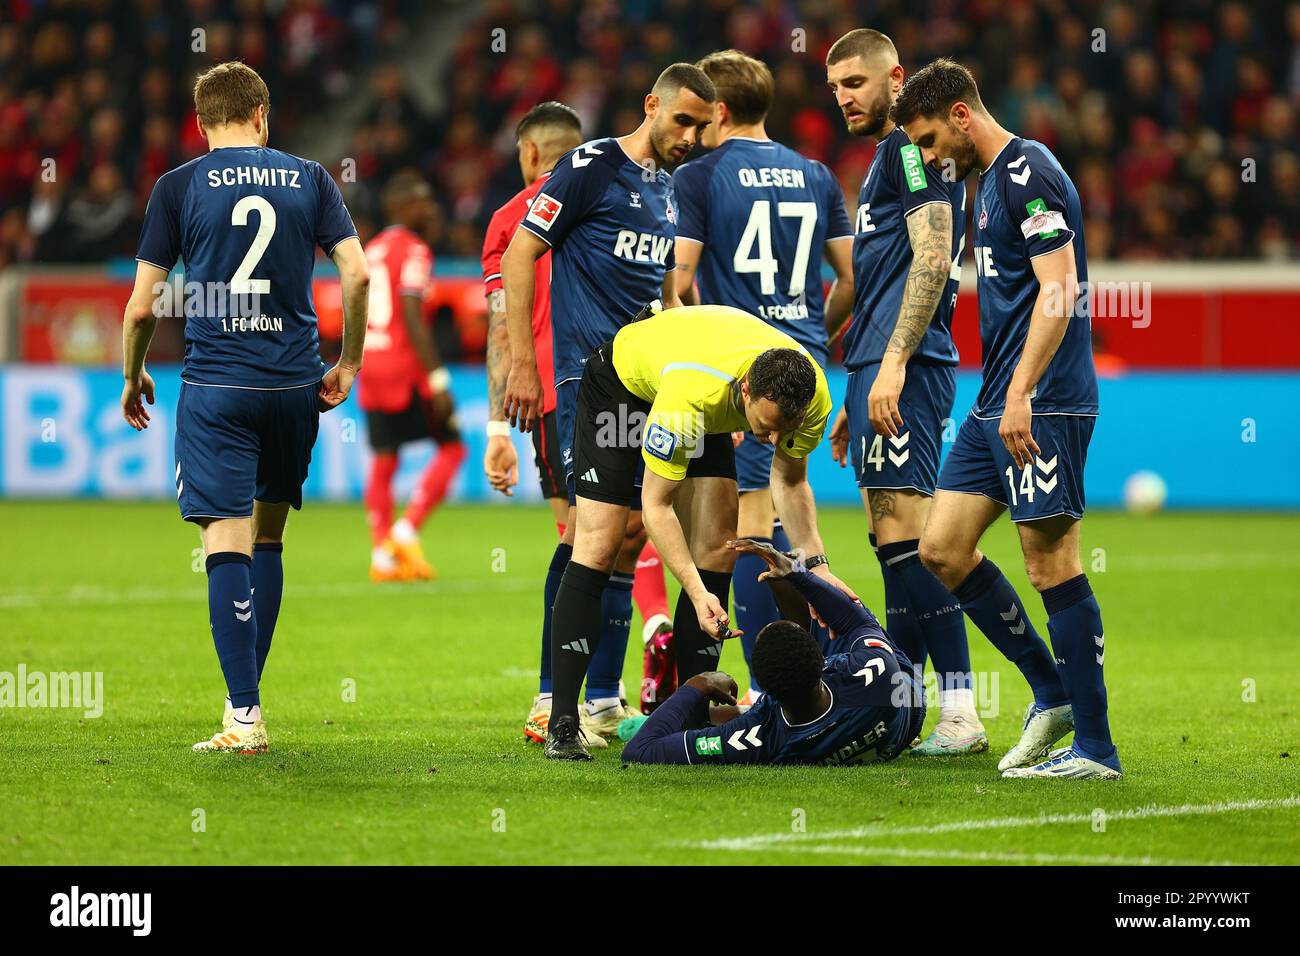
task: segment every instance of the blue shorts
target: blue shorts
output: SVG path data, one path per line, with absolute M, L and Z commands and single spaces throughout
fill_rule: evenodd
M 867 365 L 849 373 L 845 402 L 850 433 L 850 454 L 859 487 L 871 489 L 913 489 L 928 496 L 933 495 L 938 474 L 945 420 L 950 416 L 956 388 L 956 369 L 952 366 L 910 362 L 898 406 L 904 423 L 896 437 L 876 435 L 868 416 L 868 397 L 880 364 Z
M 567 498 L 570 506 L 576 505 L 576 485 L 574 477 L 574 456 L 573 451 L 580 379 L 571 379 L 555 385 L 556 401 L 555 416 L 561 460 L 567 488 Z M 643 482 L 644 462 L 638 457 L 634 482 L 635 496 L 631 506 L 632 510 L 640 510 L 640 491 Z
M 301 508 L 302 491 L 319 425 L 318 384 L 286 389 L 266 390 L 182 384 L 178 401 L 175 443 L 177 499 L 184 520 L 251 516 L 254 500 L 270 503 L 287 502 L 295 509 Z
M 1023 469 L 1018 468 L 998 435 L 1000 418 L 982 419 L 970 414 L 961 427 L 954 445 L 943 467 L 938 486 L 941 490 L 983 495 L 1009 508 L 1012 521 L 1033 521 L 1061 515 L 1082 518 L 1085 506 L 1084 471 L 1088 446 L 1095 424 L 1095 416 L 1059 414 L 1033 415 L 1032 434 L 1040 449 L 1039 457 Z
M 746 432 L 741 444 L 734 449 L 738 484 L 738 491 L 742 493 L 769 488 L 771 468 L 775 450 L 774 445 L 758 441 L 752 433 Z

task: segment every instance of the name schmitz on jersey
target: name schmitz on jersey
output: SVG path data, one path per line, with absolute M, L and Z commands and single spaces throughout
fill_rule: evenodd
M 316 247 L 330 255 L 339 243 L 357 234 L 336 184 L 319 164 L 267 147 L 241 146 L 215 149 L 163 175 L 156 184 L 147 207 L 136 258 L 170 272 L 178 260 L 184 261 L 184 309 L 185 328 L 186 350 L 182 379 L 188 383 L 265 389 L 296 387 L 318 382 L 323 374 L 312 289 Z
M 300 182 L 301 171 L 292 169 L 268 167 L 238 166 L 219 169 L 209 169 L 207 173 L 208 185 L 213 188 L 226 186 L 250 185 L 267 187 L 272 186 L 280 186 L 297 189 L 302 188 Z

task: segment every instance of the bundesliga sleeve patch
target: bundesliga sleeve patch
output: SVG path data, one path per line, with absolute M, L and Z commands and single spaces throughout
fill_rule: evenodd
M 663 461 L 671 461 L 677 445 L 678 438 L 658 423 L 651 423 L 646 431 L 643 443 L 644 450 Z
M 1026 211 L 1030 214 L 1028 218 L 1021 223 L 1022 234 L 1027 239 L 1036 235 L 1043 239 L 1049 239 L 1057 237 L 1062 229 L 1068 229 L 1062 213 L 1048 209 L 1042 198 L 1037 198 L 1026 204 Z
M 904 175 L 909 191 L 913 192 L 925 189 L 928 184 L 924 164 L 921 157 L 919 148 L 913 144 L 900 147 L 900 155 L 902 159 Z
M 539 192 L 531 204 L 525 220 L 539 227 L 544 231 L 549 231 L 563 207 L 563 203 L 549 196 L 543 192 Z
M 695 739 L 695 750 L 697 754 L 703 756 L 714 755 L 718 755 L 722 753 L 722 741 L 721 737 L 702 736 Z

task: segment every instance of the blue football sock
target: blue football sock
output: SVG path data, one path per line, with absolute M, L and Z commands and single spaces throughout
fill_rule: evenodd
M 233 707 L 237 709 L 259 705 L 256 645 L 257 641 L 257 624 L 252 605 L 251 582 L 251 557 L 237 552 L 221 552 L 208 555 L 206 562 L 208 577 L 210 623 L 216 649 Z
M 918 538 L 877 547 L 879 560 L 901 581 L 908 603 L 908 616 L 917 623 L 923 636 L 923 645 L 931 658 L 940 690 L 969 689 L 971 685 L 970 660 L 961 605 L 951 593 L 920 561 Z
M 1023 604 L 1011 584 L 993 562 L 986 557 L 953 591 L 966 614 L 1002 654 L 1016 665 L 1031 686 L 1036 704 L 1042 708 L 1056 707 L 1069 703 L 1069 695 L 1064 686 L 1051 653 L 1029 620 Z
M 782 619 L 773 592 L 767 583 L 758 581 L 758 576 L 767 570 L 766 563 L 755 554 L 739 554 L 733 571 L 734 607 L 736 618 L 735 626 L 743 631 L 740 639 L 746 664 L 750 672 L 750 685 L 757 690 L 761 690 L 752 675 L 751 661 L 754 646 L 759 633 L 767 624 Z M 772 539 L 759 537 L 753 540 L 772 544 Z
M 539 675 L 539 693 L 548 694 L 552 692 L 551 630 L 554 603 L 564 571 L 572 557 L 573 549 L 571 545 L 560 543 L 557 547 L 549 567 L 544 586 L 544 607 Z
M 923 675 L 927 651 L 925 637 L 914 614 L 909 613 L 910 602 L 907 590 L 900 575 L 887 562 L 885 555 L 877 545 L 877 536 L 873 533 L 868 536 L 871 546 L 881 564 L 882 577 L 884 585 L 886 633 L 912 662 L 918 680 Z
M 619 697 L 619 683 L 623 670 L 632 615 L 632 599 L 633 575 L 615 572 L 602 592 L 601 607 L 602 620 L 600 642 L 588 667 L 585 697 L 587 701 Z
M 252 560 L 251 579 L 257 628 L 256 654 L 259 683 L 267 660 L 280 610 L 283 586 L 283 543 L 255 543 Z
M 1113 754 L 1114 748 L 1107 719 L 1107 694 L 1103 676 L 1104 634 L 1099 606 L 1085 574 L 1080 575 L 1044 591 L 1041 596 L 1048 615 L 1048 628 L 1060 675 L 1072 705 L 1075 725 L 1074 745 L 1087 756 L 1096 759 L 1105 759 Z

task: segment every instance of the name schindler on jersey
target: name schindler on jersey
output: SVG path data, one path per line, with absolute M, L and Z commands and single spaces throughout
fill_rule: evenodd
M 139 893 L 82 893 L 77 885 L 73 885 L 68 893 L 56 893 L 51 898 L 50 924 L 54 927 L 130 927 L 134 936 L 148 936 L 151 931 L 151 894 L 147 892 Z

